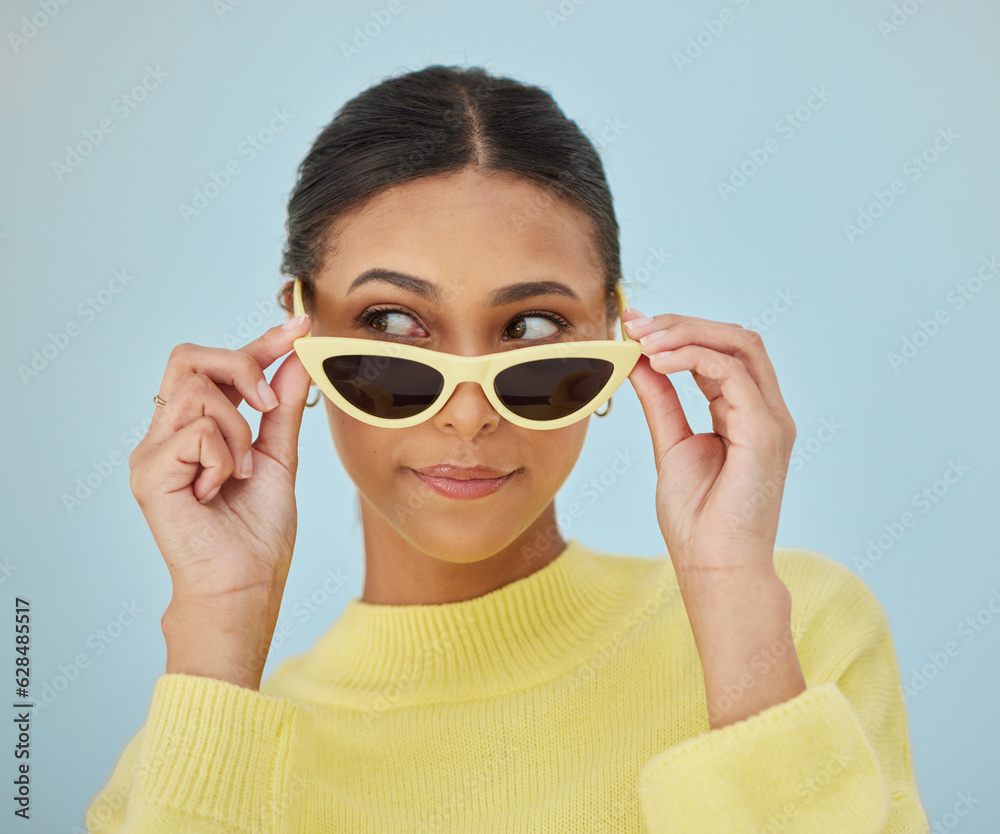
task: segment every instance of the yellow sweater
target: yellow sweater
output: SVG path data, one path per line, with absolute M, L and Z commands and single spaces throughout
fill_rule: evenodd
M 930 830 L 914 778 L 901 680 L 887 618 L 878 600 L 852 571 L 821 553 L 793 548 L 775 549 L 775 569 L 791 591 L 793 636 L 807 686 L 798 696 L 734 724 L 711 731 L 699 657 L 669 557 L 650 559 L 596 551 L 573 539 L 556 559 L 534 573 L 475 599 L 439 605 L 375 605 L 351 597 L 340 617 L 307 653 L 286 658 L 257 692 L 210 678 L 166 673 L 156 680 L 146 723 L 128 743 L 109 781 L 86 810 L 91 834 L 245 834 L 249 832 L 642 832 L 800 834 L 920 833 Z M 766 656 L 755 667 L 766 672 Z

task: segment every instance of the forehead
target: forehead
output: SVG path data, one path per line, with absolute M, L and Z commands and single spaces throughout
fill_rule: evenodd
M 441 285 L 443 297 L 457 300 L 457 294 L 489 292 L 496 284 L 527 280 L 558 280 L 573 286 L 583 298 L 603 298 L 603 276 L 595 244 L 593 222 L 584 212 L 542 186 L 518 177 L 473 169 L 451 174 L 427 177 L 388 188 L 338 220 L 332 230 L 332 251 L 325 260 L 322 283 L 336 294 L 343 295 L 353 278 L 368 268 L 381 267 L 414 274 Z

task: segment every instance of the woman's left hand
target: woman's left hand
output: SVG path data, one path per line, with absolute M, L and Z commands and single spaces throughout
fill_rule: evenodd
M 622 316 L 630 336 L 641 341 L 644 351 L 629 377 L 640 401 L 651 432 L 657 476 L 656 501 L 657 519 L 679 580 L 749 569 L 763 576 L 774 572 L 773 555 L 784 483 L 797 430 L 783 399 L 774 370 L 758 333 L 738 325 L 673 314 L 658 314 L 645 324 L 628 328 L 628 323 L 644 315 L 632 309 Z M 666 374 L 689 371 L 708 400 L 714 433 L 693 434 L 675 390 Z

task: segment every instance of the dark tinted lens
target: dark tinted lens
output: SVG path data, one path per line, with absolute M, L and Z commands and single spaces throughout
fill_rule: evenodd
M 513 412 L 524 418 L 542 421 L 554 420 L 573 413 L 593 401 L 612 375 L 614 366 L 610 361 L 592 358 L 554 358 L 528 362 L 508 368 L 496 376 L 495 390 L 501 401 Z
M 333 386 L 345 399 L 368 414 L 389 419 L 401 419 L 422 412 L 435 401 L 443 386 L 443 378 L 436 370 L 420 363 L 409 360 L 383 356 L 344 355 L 324 359 L 323 369 Z

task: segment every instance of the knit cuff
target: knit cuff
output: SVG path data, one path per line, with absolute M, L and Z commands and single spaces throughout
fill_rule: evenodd
M 157 809 L 180 812 L 184 817 L 205 820 L 207 827 L 238 831 L 279 831 L 285 814 L 286 792 L 293 756 L 299 741 L 303 708 L 292 701 L 208 677 L 174 673 L 161 675 L 155 682 L 135 779 L 135 802 L 142 817 Z
M 639 773 L 639 796 L 647 825 L 651 833 L 682 831 L 692 834 L 716 834 L 721 831 L 882 832 L 889 813 L 889 792 L 873 748 L 849 702 L 833 681 L 808 688 L 797 696 L 740 721 L 694 736 L 650 758 Z

